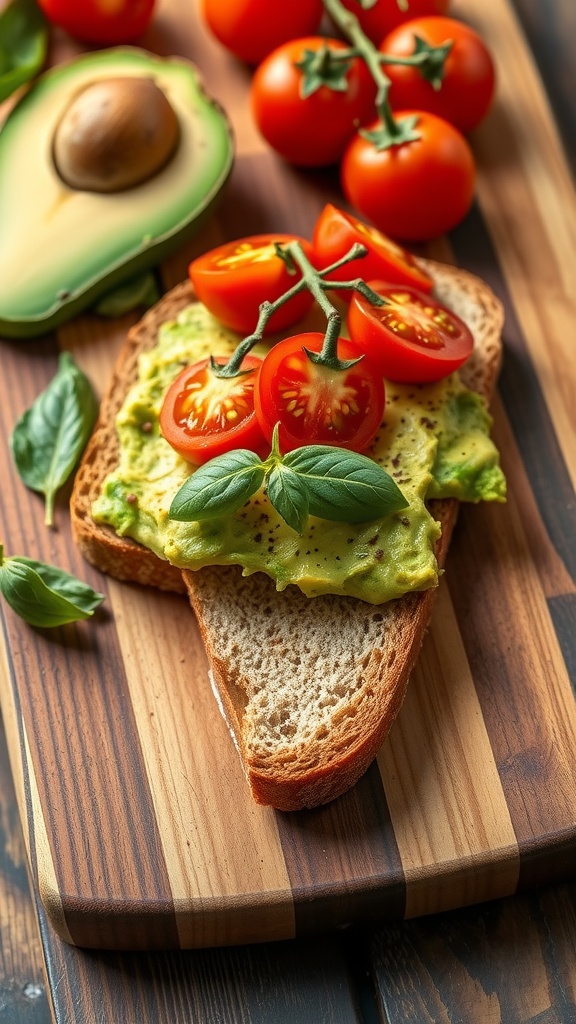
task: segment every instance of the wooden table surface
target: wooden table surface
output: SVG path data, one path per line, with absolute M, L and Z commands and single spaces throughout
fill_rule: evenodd
M 391 926 L 347 931 L 299 941 L 221 950 L 161 954 L 89 953 L 67 946 L 54 936 L 28 885 L 25 853 L 3 733 L 0 745 L 0 1021 L 71 1024 L 90 1022 L 138 1024 L 176 1024 L 193 1020 L 199 1024 L 219 1021 L 270 1024 L 321 1022 L 364 1024 L 429 1021 L 515 1024 L 569 1022 L 576 1020 L 576 883 L 552 886 L 473 908 Z M 576 78 L 572 65 L 573 40 L 576 36 L 576 6 L 572 0 L 509 0 L 510 15 L 518 14 L 555 115 L 571 173 L 576 172 Z M 177 0 L 159 0 L 159 25 L 174 40 L 174 22 L 182 9 Z M 69 44 L 56 34 L 53 55 L 57 60 Z M 458 11 L 467 11 L 466 0 L 459 0 Z

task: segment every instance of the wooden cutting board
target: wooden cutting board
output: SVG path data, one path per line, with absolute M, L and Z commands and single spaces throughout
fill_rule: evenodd
M 109 580 L 84 563 L 71 541 L 65 494 L 57 505 L 55 530 L 44 527 L 41 499 L 26 490 L 13 469 L 7 439 L 16 419 L 55 373 L 58 350 L 69 349 L 101 392 L 132 316 L 113 322 L 82 315 L 53 336 L 30 342 L 1 342 L 0 537 L 8 554 L 23 553 L 61 565 L 105 592 L 107 599 L 92 621 L 47 632 L 26 627 L 4 604 L 0 611 L 0 690 L 33 881 L 57 934 L 76 945 L 117 949 L 207 946 L 279 939 L 370 918 L 413 917 L 503 895 L 573 873 L 576 857 L 576 632 L 575 373 L 572 351 L 576 309 L 571 279 L 576 249 L 576 217 L 572 187 L 544 94 L 507 0 L 463 0 L 453 8 L 483 32 L 497 59 L 500 79 L 498 104 L 472 140 L 479 164 L 478 203 L 452 238 L 430 245 L 426 254 L 458 263 L 488 280 L 506 306 L 505 360 L 493 416 L 510 492 L 507 506 L 462 509 L 435 614 L 399 720 L 366 777 L 344 797 L 319 810 L 284 815 L 254 804 L 208 682 L 206 659 L 186 600 Z M 161 269 L 165 288 L 184 277 L 190 256 L 225 239 L 268 230 L 308 233 L 326 199 L 342 203 L 335 174 L 291 170 L 266 150 L 251 124 L 246 104 L 249 74 L 208 39 L 194 10 L 184 20 L 178 0 L 167 0 L 151 49 L 186 54 L 201 67 L 210 90 L 223 102 L 236 129 L 239 156 L 220 209 L 195 242 Z

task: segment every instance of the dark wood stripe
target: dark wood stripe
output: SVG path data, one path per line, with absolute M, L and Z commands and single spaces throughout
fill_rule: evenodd
M 398 919 L 403 917 L 406 892 L 402 866 L 377 766 L 375 762 L 353 789 L 329 805 L 311 811 L 277 814 L 278 827 L 294 900 L 297 934 L 303 934 L 321 927 L 339 927 L 359 920 Z
M 572 170 L 576 174 L 576 106 L 574 102 L 573 48 L 572 43 L 576 35 L 576 6 L 572 0 L 557 0 L 543 4 L 538 0 L 512 0 L 522 23 L 532 53 L 543 80 Z
M 549 599 L 548 605 L 573 689 L 576 697 L 576 593 Z

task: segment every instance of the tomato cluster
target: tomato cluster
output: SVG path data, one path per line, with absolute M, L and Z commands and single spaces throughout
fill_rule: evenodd
M 239 447 L 266 454 L 276 427 L 282 453 L 307 444 L 326 444 L 362 452 L 371 445 L 383 421 L 385 404 L 385 379 L 414 383 L 438 380 L 456 370 L 472 353 L 473 339 L 465 324 L 432 296 L 433 283 L 424 266 L 404 248 L 355 217 L 327 204 L 316 223 L 311 242 L 286 235 L 256 235 L 225 244 L 193 260 L 188 271 L 197 293 L 210 312 L 223 323 L 247 334 L 230 360 L 220 354 L 185 368 L 169 389 L 161 410 L 160 427 L 165 439 L 185 458 L 196 465 Z M 253 339 L 280 327 L 285 331 L 299 321 L 313 299 L 302 272 L 278 254 L 278 247 L 296 243 L 313 278 L 327 283 L 326 291 L 341 291 L 342 298 L 351 297 L 347 322 L 349 340 L 337 335 L 335 350 L 327 353 L 326 335 L 311 330 L 272 342 L 263 360 L 250 353 Z M 302 285 L 304 289 L 279 306 L 258 332 L 259 311 Z M 349 258 L 353 246 L 359 255 Z
M 262 12 L 267 0 L 203 0 L 206 22 L 225 47 L 255 66 L 251 87 L 251 107 L 256 124 L 265 140 L 288 162 L 307 168 L 339 164 L 342 189 L 351 206 L 391 237 L 405 241 L 425 241 L 451 230 L 466 216 L 474 197 L 476 164 L 466 135 L 487 115 L 495 91 L 495 75 L 492 57 L 480 36 L 461 21 L 447 16 L 450 0 L 378 0 L 365 10 L 357 0 L 324 0 L 324 6 L 334 19 L 339 8 L 337 29 L 351 13 L 356 16 L 356 28 L 345 31 L 351 37 L 358 29 L 364 37 L 360 52 L 355 34 L 354 46 L 318 33 L 322 2 L 301 0 Z M 384 72 L 385 99 L 376 103 L 378 79 L 375 64 Z

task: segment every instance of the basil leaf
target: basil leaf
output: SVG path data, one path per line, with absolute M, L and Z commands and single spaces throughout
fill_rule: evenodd
M 308 496 L 310 514 L 334 521 L 351 522 L 364 522 L 386 515 L 405 507 L 408 503 L 392 478 L 381 466 L 366 456 L 335 447 L 316 445 L 311 445 L 294 450 L 283 457 L 284 465 L 299 475 L 304 483 Z
M 214 458 L 196 470 L 185 482 L 172 500 L 169 515 L 171 519 L 184 522 L 201 521 L 231 514 L 239 509 L 260 487 L 264 479 L 265 469 L 259 457 L 253 452 L 241 448 Z
M 48 26 L 45 18 L 34 0 L 13 0 L 0 15 L 0 101 L 4 100 L 40 71 L 46 58 L 48 35 Z
M 55 495 L 74 469 L 90 435 L 97 413 L 97 402 L 87 378 L 78 368 L 68 352 L 60 355 L 58 371 L 50 383 L 18 421 L 11 436 L 11 448 L 19 475 L 28 487 L 45 495 L 46 502 L 45 524 L 52 525 Z
M 286 468 L 285 464 L 279 463 L 271 470 L 267 479 L 267 492 L 269 500 L 288 525 L 298 533 L 302 533 L 309 513 L 309 500 L 306 486 L 297 474 Z
M 89 618 L 105 597 L 61 569 L 20 556 L 5 558 L 0 568 L 0 591 L 15 612 L 30 625 L 40 627 L 55 627 L 74 621 Z

